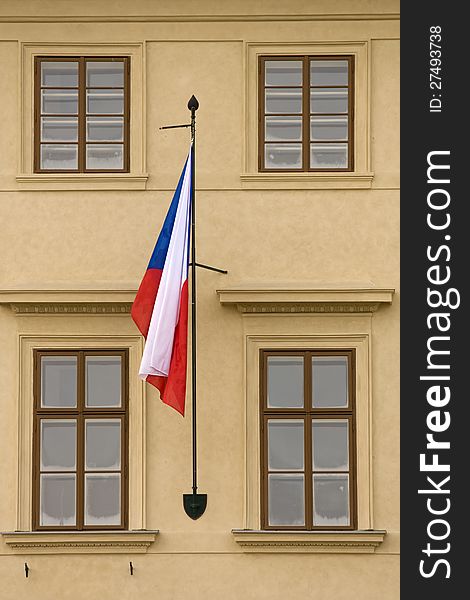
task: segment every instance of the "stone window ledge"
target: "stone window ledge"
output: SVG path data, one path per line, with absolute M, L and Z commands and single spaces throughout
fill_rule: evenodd
M 138 175 L 126 173 L 120 174 L 82 174 L 84 173 L 62 174 L 58 173 L 50 174 L 26 174 L 18 175 L 16 179 L 19 189 L 27 191 L 59 191 L 82 190 L 92 191 L 95 190 L 145 190 L 148 178 L 148 174 L 138 174 Z
M 288 172 L 284 173 L 280 172 L 261 172 L 257 173 L 242 173 L 240 177 L 242 188 L 255 189 L 271 189 L 274 182 L 278 189 L 301 189 L 339 190 L 346 189 L 371 189 L 374 177 L 374 173 L 368 172 L 362 173 L 344 172 L 329 172 L 325 173 L 319 172 L 306 172 L 300 173 Z
M 376 549 L 383 541 L 386 534 L 385 530 L 309 531 L 297 531 L 251 530 L 233 529 L 232 533 L 236 542 L 241 546 L 244 552 L 273 553 L 374 553 Z
M 49 532 L 44 531 L 32 532 L 2 532 L 3 541 L 16 553 L 25 554 L 56 554 L 70 553 L 74 554 L 95 553 L 146 553 L 150 545 L 155 541 L 159 530 L 134 530 L 132 531 L 111 531 Z

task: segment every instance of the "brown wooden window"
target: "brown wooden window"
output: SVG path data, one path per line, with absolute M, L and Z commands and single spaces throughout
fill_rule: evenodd
M 122 529 L 127 527 L 127 521 L 128 359 L 126 350 L 48 351 L 35 351 L 34 379 L 33 500 L 33 529 Z
M 77 57 L 35 57 L 35 145 L 34 172 L 129 172 L 129 58 Z
M 261 411 L 262 529 L 352 529 L 356 527 L 355 504 L 355 460 L 354 363 L 355 355 L 353 350 L 336 351 L 263 351 L 261 358 Z
M 264 171 L 352 171 L 354 167 L 353 144 L 354 57 L 350 56 L 300 56 L 272 57 L 259 58 L 259 170 Z

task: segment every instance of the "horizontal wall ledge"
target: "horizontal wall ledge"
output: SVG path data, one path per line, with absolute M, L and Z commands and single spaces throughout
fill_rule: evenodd
M 16 553 L 27 554 L 52 554 L 73 553 L 77 554 L 88 553 L 146 553 L 150 545 L 155 541 L 159 530 L 138 530 L 136 531 L 102 531 L 58 532 L 2 532 L 3 541 Z
M 377 311 L 382 304 L 391 304 L 395 290 L 391 288 L 359 287 L 336 287 L 332 288 L 309 286 L 304 287 L 286 286 L 261 286 L 250 284 L 216 290 L 222 305 L 235 305 L 239 312 L 259 314 L 288 313 L 369 313 Z
M 139 23 L 210 22 L 214 23 L 223 22 L 305 21 L 392 21 L 401 19 L 399 13 L 367 13 L 363 12 L 347 13 L 308 13 L 296 12 L 271 14 L 267 13 L 259 14 L 228 14 L 223 13 L 215 14 L 171 14 L 167 15 L 157 14 L 137 14 L 105 15 L 97 13 L 77 15 L 61 14 L 63 15 L 52 14 L 45 11 L 38 15 L 24 14 L 0 15 L 0 22 L 13 23 L 103 23 Z
M 83 283 L 77 283 L 73 287 L 40 285 L 28 288 L 20 288 L 0 289 L 0 305 L 9 305 L 12 311 L 17 315 L 89 314 L 106 315 L 129 314 L 138 288 L 137 282 L 119 284 L 112 282 Z
M 276 190 L 277 189 L 370 189 L 372 185 L 374 173 L 342 173 L 338 172 L 334 173 L 321 173 L 317 172 L 299 173 L 261 172 L 263 173 L 241 173 L 240 178 L 242 188 L 259 189 L 273 189 L 273 183 Z
M 233 529 L 232 533 L 235 540 L 242 548 L 244 552 L 281 553 L 374 553 L 376 548 L 384 541 L 386 530 L 324 531 L 297 531 L 249 530 Z
M 86 190 L 90 191 L 97 190 L 145 190 L 148 178 L 147 174 L 134 175 L 125 173 L 123 174 L 83 174 L 79 173 L 75 174 L 23 174 L 16 177 L 19 190 L 34 191 L 69 191 Z

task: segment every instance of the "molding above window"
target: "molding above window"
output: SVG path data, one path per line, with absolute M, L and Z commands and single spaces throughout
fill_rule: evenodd
M 232 533 L 236 542 L 241 546 L 244 552 L 277 553 L 374 553 L 376 549 L 384 540 L 387 531 L 381 530 L 331 531 L 285 531 L 281 532 L 275 531 L 253 530 L 233 529 Z
M 81 285 L 77 283 L 75 287 L 53 287 L 39 286 L 35 288 L 13 288 L 0 290 L 0 305 L 8 305 L 17 316 L 30 315 L 84 314 L 91 315 L 128 315 L 137 290 L 137 284 L 118 285 L 111 282 L 102 285 L 96 284 L 85 284 Z
M 271 188 L 274 181 L 283 189 L 368 189 L 372 186 L 373 175 L 371 167 L 370 112 L 371 99 L 370 84 L 370 44 L 369 40 L 351 41 L 289 42 L 284 43 L 274 42 L 247 42 L 245 46 L 244 59 L 245 93 L 244 104 L 245 126 L 244 131 L 242 172 L 240 177 L 242 183 L 261 188 Z M 260 56 L 297 56 L 300 55 L 317 55 L 328 56 L 347 55 L 354 56 L 355 67 L 354 102 L 355 109 L 354 114 L 354 172 L 264 173 L 258 173 L 258 108 L 259 104 L 258 91 L 258 65 Z
M 16 553 L 23 554 L 61 554 L 65 553 L 78 554 L 113 553 L 146 553 L 150 545 L 155 541 L 159 531 L 137 530 L 139 531 L 124 531 L 102 532 L 98 531 L 78 532 L 2 532 L 3 541 Z
M 17 315 L 49 315 L 64 314 L 111 315 L 115 316 L 121 314 L 128 315 L 131 310 L 132 303 L 120 302 L 103 302 L 99 303 L 95 302 L 84 302 L 80 303 L 72 302 L 66 304 L 54 303 L 43 303 L 38 302 L 34 303 L 11 303 L 9 308 Z
M 146 113 L 145 42 L 117 43 L 88 43 L 22 42 L 19 46 L 19 62 L 21 71 L 19 79 L 20 117 L 18 169 L 16 180 L 18 189 L 31 191 L 70 190 L 134 190 L 145 189 L 148 176 L 146 172 Z M 34 62 L 36 56 L 55 57 L 98 56 L 102 57 L 125 56 L 130 57 L 130 160 L 130 172 L 121 174 L 112 173 L 38 174 L 33 173 L 34 143 Z
M 282 286 L 270 287 L 251 284 L 217 290 L 221 305 L 236 305 L 239 312 L 261 314 L 286 313 L 291 314 L 302 313 L 369 313 L 377 311 L 382 304 L 391 304 L 394 290 L 369 287 L 345 288 L 298 287 Z

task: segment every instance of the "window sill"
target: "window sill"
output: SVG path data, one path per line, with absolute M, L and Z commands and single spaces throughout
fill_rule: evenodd
M 384 540 L 387 531 L 382 530 L 328 531 L 285 531 L 247 530 L 233 529 L 232 533 L 236 542 L 241 546 L 244 552 L 273 553 L 374 553 L 376 549 Z
M 243 188 L 265 189 L 272 189 L 274 182 L 276 185 L 276 189 L 371 189 L 374 173 L 334 172 L 329 172 L 325 173 L 319 172 L 298 173 L 288 172 L 261 172 L 259 173 L 244 173 L 240 175 L 240 178 Z
M 40 173 L 36 174 L 22 174 L 17 176 L 16 179 L 19 189 L 27 191 L 40 191 L 93 190 L 145 190 L 148 178 L 147 174 L 134 175 L 127 173 L 118 173 L 88 174 L 80 173 L 74 174 L 69 173 L 65 174 L 57 173 Z
M 74 554 L 95 553 L 146 553 L 150 545 L 154 542 L 159 531 L 138 530 L 134 531 L 121 531 L 47 532 L 2 532 L 3 541 L 16 553 L 23 554 L 55 554 L 70 553 Z

